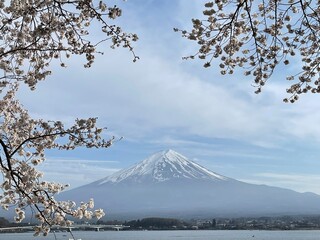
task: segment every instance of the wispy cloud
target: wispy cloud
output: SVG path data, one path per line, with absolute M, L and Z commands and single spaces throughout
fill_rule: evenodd
M 253 175 L 251 179 L 240 179 L 243 181 L 252 183 L 257 184 L 265 184 L 273 186 L 284 187 L 286 188 L 295 190 L 299 192 L 313 192 L 319 194 L 320 194 L 320 186 L 319 188 L 320 175 L 306 174 L 300 174 L 276 173 L 264 172 L 262 173 L 258 173 Z
M 73 188 L 87 184 L 105 177 L 119 170 L 119 168 L 112 167 L 117 161 L 86 160 L 74 159 L 52 159 L 48 158 L 44 163 L 39 166 L 39 170 L 45 173 L 44 179 L 48 181 L 58 182 L 66 184 L 70 184 L 70 188 Z

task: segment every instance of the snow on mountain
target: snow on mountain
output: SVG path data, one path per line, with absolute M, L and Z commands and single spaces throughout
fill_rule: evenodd
M 150 216 L 180 217 L 195 218 L 210 217 L 260 216 L 306 214 L 320 214 L 320 195 L 308 193 L 299 193 L 291 190 L 263 185 L 250 184 L 226 177 L 213 172 L 188 159 L 180 154 L 172 150 L 167 150 L 156 153 L 139 163 L 105 178 L 89 184 L 60 194 L 59 199 L 71 199 L 79 202 L 94 198 L 96 207 L 105 209 L 109 218 L 117 219 L 121 218 L 128 219 Z
M 174 179 L 184 179 L 182 178 L 191 179 L 212 180 L 219 181 L 228 180 L 228 178 L 210 171 L 196 163 L 189 160 L 184 156 L 172 150 L 166 150 L 154 154 L 141 162 L 127 169 L 125 169 L 115 173 L 112 175 L 100 180 L 98 184 L 103 184 L 109 182 L 117 183 L 129 181 L 139 182 L 148 181 L 158 182 L 162 182 Z

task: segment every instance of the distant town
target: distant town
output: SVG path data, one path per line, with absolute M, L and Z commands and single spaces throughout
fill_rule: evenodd
M 316 230 L 320 229 L 320 216 L 293 216 L 271 217 L 247 218 L 216 218 L 199 220 L 201 219 L 182 220 L 171 218 L 160 218 L 154 217 L 128 221 L 121 221 L 117 220 L 109 221 L 100 221 L 88 223 L 89 222 L 78 222 L 72 227 L 72 231 L 80 230 L 95 231 L 119 230 L 123 231 L 134 230 Z M 32 231 L 32 224 L 22 223 L 20 224 L 12 223 L 4 218 L 0 217 L 0 233 L 7 232 L 19 232 Z
M 310 230 L 320 229 L 320 216 L 293 216 L 271 217 L 247 218 L 217 218 L 198 220 L 193 219 L 186 221 L 176 219 L 164 218 L 145 218 L 140 220 L 126 221 L 123 222 L 119 221 L 109 221 L 104 223 L 111 224 L 122 224 L 126 226 L 131 226 L 125 230 L 129 230 L 192 230 Z

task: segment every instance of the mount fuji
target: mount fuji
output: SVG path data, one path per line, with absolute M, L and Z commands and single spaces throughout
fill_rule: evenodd
M 104 208 L 110 218 L 127 219 L 142 217 L 154 216 L 188 218 L 213 217 L 265 216 L 278 215 L 313 214 L 320 214 L 320 196 L 312 193 L 299 193 L 291 190 L 263 185 L 250 184 L 226 177 L 211 171 L 188 159 L 182 155 L 172 150 L 167 150 L 156 153 L 132 167 L 117 172 L 110 176 L 84 186 L 62 193 L 58 198 L 63 199 L 85 200 L 94 197 L 96 207 Z
M 225 177 L 208 170 L 201 166 L 189 160 L 185 157 L 178 153 L 172 150 L 168 150 L 166 151 L 162 151 L 154 154 L 148 158 L 130 168 L 118 172 L 97 182 L 99 185 L 107 183 L 126 183 L 130 184 L 153 183 L 178 181 L 189 180 L 193 180 L 195 181 L 199 180 L 224 181 L 229 179 Z

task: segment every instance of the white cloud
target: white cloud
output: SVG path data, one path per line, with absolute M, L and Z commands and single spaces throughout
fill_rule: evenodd
M 173 62 L 146 54 L 137 64 L 123 64 L 124 57 L 120 52 L 112 60 L 108 58 L 101 58 L 90 72 L 76 71 L 76 67 L 71 67 L 70 72 L 63 72 L 56 74 L 56 79 L 48 81 L 46 85 L 24 100 L 31 109 L 39 115 L 43 114 L 55 118 L 85 117 L 98 115 L 101 121 L 122 134 L 143 136 L 151 132 L 166 129 L 181 129 L 186 133 L 214 137 L 254 139 L 261 142 L 271 130 L 281 127 L 281 123 L 275 122 L 277 117 L 267 116 L 270 109 L 261 109 L 253 102 L 242 99 L 238 96 L 245 93 L 235 87 L 229 90 L 215 84 L 216 79 L 211 82 L 203 81 L 195 75 L 185 73 L 181 67 L 175 66 Z M 62 78 L 72 78 L 67 81 Z M 104 66 L 113 66 L 108 69 Z
M 208 71 L 200 67 L 198 61 L 181 63 L 179 52 L 184 51 L 184 46 L 175 45 L 178 41 L 171 43 L 170 39 L 181 38 L 178 34 L 168 34 L 156 36 L 152 39 L 150 33 L 151 29 L 149 25 L 141 20 L 141 16 L 134 16 L 135 11 L 130 11 L 129 15 L 134 23 L 128 23 L 141 33 L 142 39 L 138 54 L 142 59 L 135 64 L 131 63 L 131 55 L 125 50 L 107 50 L 105 55 L 98 57 L 96 63 L 92 69 L 84 70 L 78 58 L 71 61 L 68 69 L 55 68 L 53 78 L 38 86 L 38 91 L 25 94 L 23 101 L 31 110 L 33 114 L 47 118 L 57 118 L 70 122 L 77 117 L 99 116 L 101 124 L 108 127 L 117 134 L 130 138 L 144 138 L 161 131 L 165 134 L 178 134 L 182 131 L 186 134 L 210 137 L 218 137 L 249 141 L 258 146 L 273 148 L 281 146 L 281 142 L 286 141 L 292 137 L 304 138 L 310 136 L 319 139 L 320 133 L 314 127 L 320 118 L 315 104 L 302 111 L 298 104 L 293 107 L 282 103 L 284 84 L 271 84 L 265 87 L 264 92 L 258 96 L 252 96 L 253 90 L 250 86 L 250 81 L 232 80 L 227 78 L 235 78 L 239 76 L 222 77 L 212 69 Z M 202 9 L 202 4 L 187 3 L 180 1 L 176 6 L 180 11 L 170 19 L 165 20 L 184 23 L 195 7 Z M 163 48 L 167 48 L 172 52 L 177 52 L 176 59 L 168 59 L 167 53 L 163 53 Z M 159 32 L 172 31 L 159 25 Z M 189 66 L 193 66 L 194 72 L 188 72 Z M 157 3 L 154 1 L 149 1 L 146 6 Z M 211 76 L 203 77 L 204 70 Z M 153 16 L 151 11 L 147 16 L 151 20 Z M 150 40 L 143 40 L 144 35 L 149 36 Z
M 249 182 L 255 184 L 266 184 L 272 186 L 276 186 L 290 189 L 295 190 L 299 192 L 312 192 L 320 194 L 320 186 L 319 188 L 320 175 L 308 174 L 296 174 L 280 173 L 276 173 L 264 172 L 262 173 L 258 173 L 252 176 L 251 178 L 241 179 L 242 181 Z
M 119 170 L 118 168 L 112 167 L 119 161 L 110 161 L 92 160 L 70 159 L 65 159 L 49 158 L 42 164 L 37 168 L 44 173 L 44 180 L 62 183 L 65 184 L 70 184 L 70 189 L 84 185 L 100 179 L 105 177 Z

